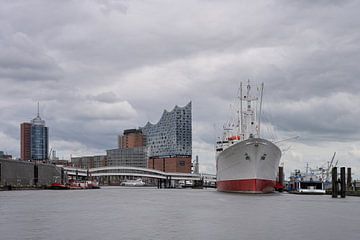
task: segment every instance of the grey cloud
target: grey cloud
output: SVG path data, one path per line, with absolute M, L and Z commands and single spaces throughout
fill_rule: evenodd
M 125 0 L 121 1 L 117 0 L 99 0 L 95 1 L 99 4 L 101 11 L 105 14 L 110 14 L 114 11 L 121 12 L 119 13 L 125 14 L 127 13 L 128 7 L 128 2 L 130 1 Z
M 25 33 L 17 32 L 12 35 L 0 39 L 0 49 L 1 53 L 0 60 L 0 79 L 10 79 L 18 81 L 48 81 L 61 79 L 62 70 L 50 56 L 48 56 L 44 50 L 37 46 L 35 42 L 30 39 Z
M 103 92 L 98 94 L 94 96 L 90 96 L 87 98 L 101 102 L 108 103 L 113 103 L 120 102 L 121 100 L 121 99 L 118 95 L 113 92 L 109 91 L 110 92 Z
M 29 120 L 35 115 L 35 102 L 40 101 L 42 107 L 41 113 L 50 128 L 52 143 L 61 152 L 93 152 L 116 146 L 116 135 L 125 129 L 142 126 L 148 121 L 154 122 L 158 121 L 164 109 L 170 110 L 176 105 L 185 105 L 190 99 L 193 103 L 194 142 L 206 169 L 212 169 L 214 162 L 212 148 L 214 123 L 219 126 L 229 118 L 229 105 L 234 100 L 239 82 L 249 79 L 258 82 L 265 82 L 264 107 L 264 121 L 278 132 L 279 138 L 295 134 L 305 136 L 298 150 L 294 149 L 286 158 L 294 161 L 294 165 L 303 163 L 302 159 L 313 157 L 317 162 L 321 158 L 315 153 L 331 151 L 325 144 L 335 137 L 351 142 L 359 133 L 358 91 L 360 91 L 358 62 L 360 61 L 358 15 L 359 1 L 299 1 L 295 2 L 275 1 L 242 2 L 192 1 L 181 2 L 99 1 L 15 1 L 3 2 L 0 11 L 0 96 L 0 122 L 2 134 L 18 140 L 20 122 Z M 318 139 L 322 138 L 316 149 L 310 148 L 316 140 L 309 141 L 304 139 Z M 352 157 L 358 159 L 357 149 L 349 148 Z
M 359 118 L 360 120 L 360 112 L 357 107 L 360 100 L 359 96 L 339 92 L 326 97 L 309 98 L 308 100 L 301 101 L 290 101 L 277 104 L 273 104 L 272 113 L 274 117 L 274 125 L 281 130 L 288 130 L 295 129 L 299 132 L 304 132 L 308 134 L 327 136 L 331 139 L 352 138 L 358 136 L 360 127 Z

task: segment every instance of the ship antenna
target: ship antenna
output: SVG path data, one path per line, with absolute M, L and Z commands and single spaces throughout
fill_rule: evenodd
M 39 110 L 39 101 L 37 104 L 37 117 L 40 117 Z
M 264 87 L 264 83 L 262 83 L 261 86 L 260 101 L 259 113 L 258 128 L 258 135 L 260 138 L 260 131 L 261 119 L 262 105 L 263 91 Z
M 242 103 L 243 99 L 242 86 L 242 82 L 240 82 L 240 99 L 239 97 L 240 101 L 240 124 L 239 129 L 240 127 L 240 134 L 242 135 L 242 139 L 244 137 L 243 134 L 243 109 Z
M 239 109 L 240 111 L 239 106 L 239 102 L 236 102 L 236 109 L 237 119 L 237 123 L 236 128 L 237 126 L 237 133 L 235 134 L 239 134 L 240 121 L 240 117 L 239 114 L 240 116 Z M 238 94 L 237 98 L 241 97 L 240 96 L 240 87 L 238 90 Z

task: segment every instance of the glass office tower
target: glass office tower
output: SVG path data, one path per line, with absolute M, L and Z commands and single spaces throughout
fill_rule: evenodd
M 45 121 L 40 118 L 39 113 L 36 118 L 34 118 L 31 122 L 31 159 L 34 160 L 48 160 L 48 129 L 45 125 Z

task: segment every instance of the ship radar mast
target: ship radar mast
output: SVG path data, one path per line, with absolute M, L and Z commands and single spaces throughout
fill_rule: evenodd
M 240 83 L 238 93 L 238 103 L 235 104 L 236 116 L 236 117 L 226 123 L 223 127 L 224 133 L 223 137 L 224 141 L 230 141 L 245 140 L 249 138 L 260 138 L 260 126 L 262 105 L 262 101 L 264 84 L 262 83 L 260 87 L 255 87 L 251 84 L 249 79 L 246 84 Z
M 239 94 L 236 100 L 235 109 L 230 105 L 231 112 L 233 113 L 231 120 L 223 125 L 223 136 L 217 142 L 216 148 L 216 152 L 219 153 L 223 151 L 230 146 L 237 143 L 239 141 L 243 141 L 252 138 L 260 138 L 260 127 L 262 104 L 263 88 L 264 84 L 262 83 L 260 88 L 258 87 L 254 88 L 254 85 L 250 85 L 250 79 L 244 85 L 241 81 L 238 92 Z M 260 100 L 260 103 L 257 102 Z
M 252 94 L 253 90 L 249 79 L 247 82 L 245 94 L 243 94 L 243 87 L 241 82 L 240 87 L 240 99 L 239 97 L 240 103 L 240 115 L 239 119 L 240 119 L 240 135 L 243 140 L 250 138 L 260 137 L 260 118 L 261 114 L 263 89 L 263 84 L 261 85 L 260 94 L 260 100 L 259 113 L 257 117 L 258 99 L 259 100 L 257 96 Z M 243 107 L 243 102 L 245 102 L 245 110 Z

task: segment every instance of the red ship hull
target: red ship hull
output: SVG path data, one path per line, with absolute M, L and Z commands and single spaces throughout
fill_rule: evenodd
M 272 192 L 274 191 L 274 187 L 276 183 L 275 181 L 262 179 L 244 179 L 240 180 L 228 180 L 218 181 L 217 184 L 217 189 L 218 191 L 231 192 L 235 192 L 254 193 L 267 193 Z

